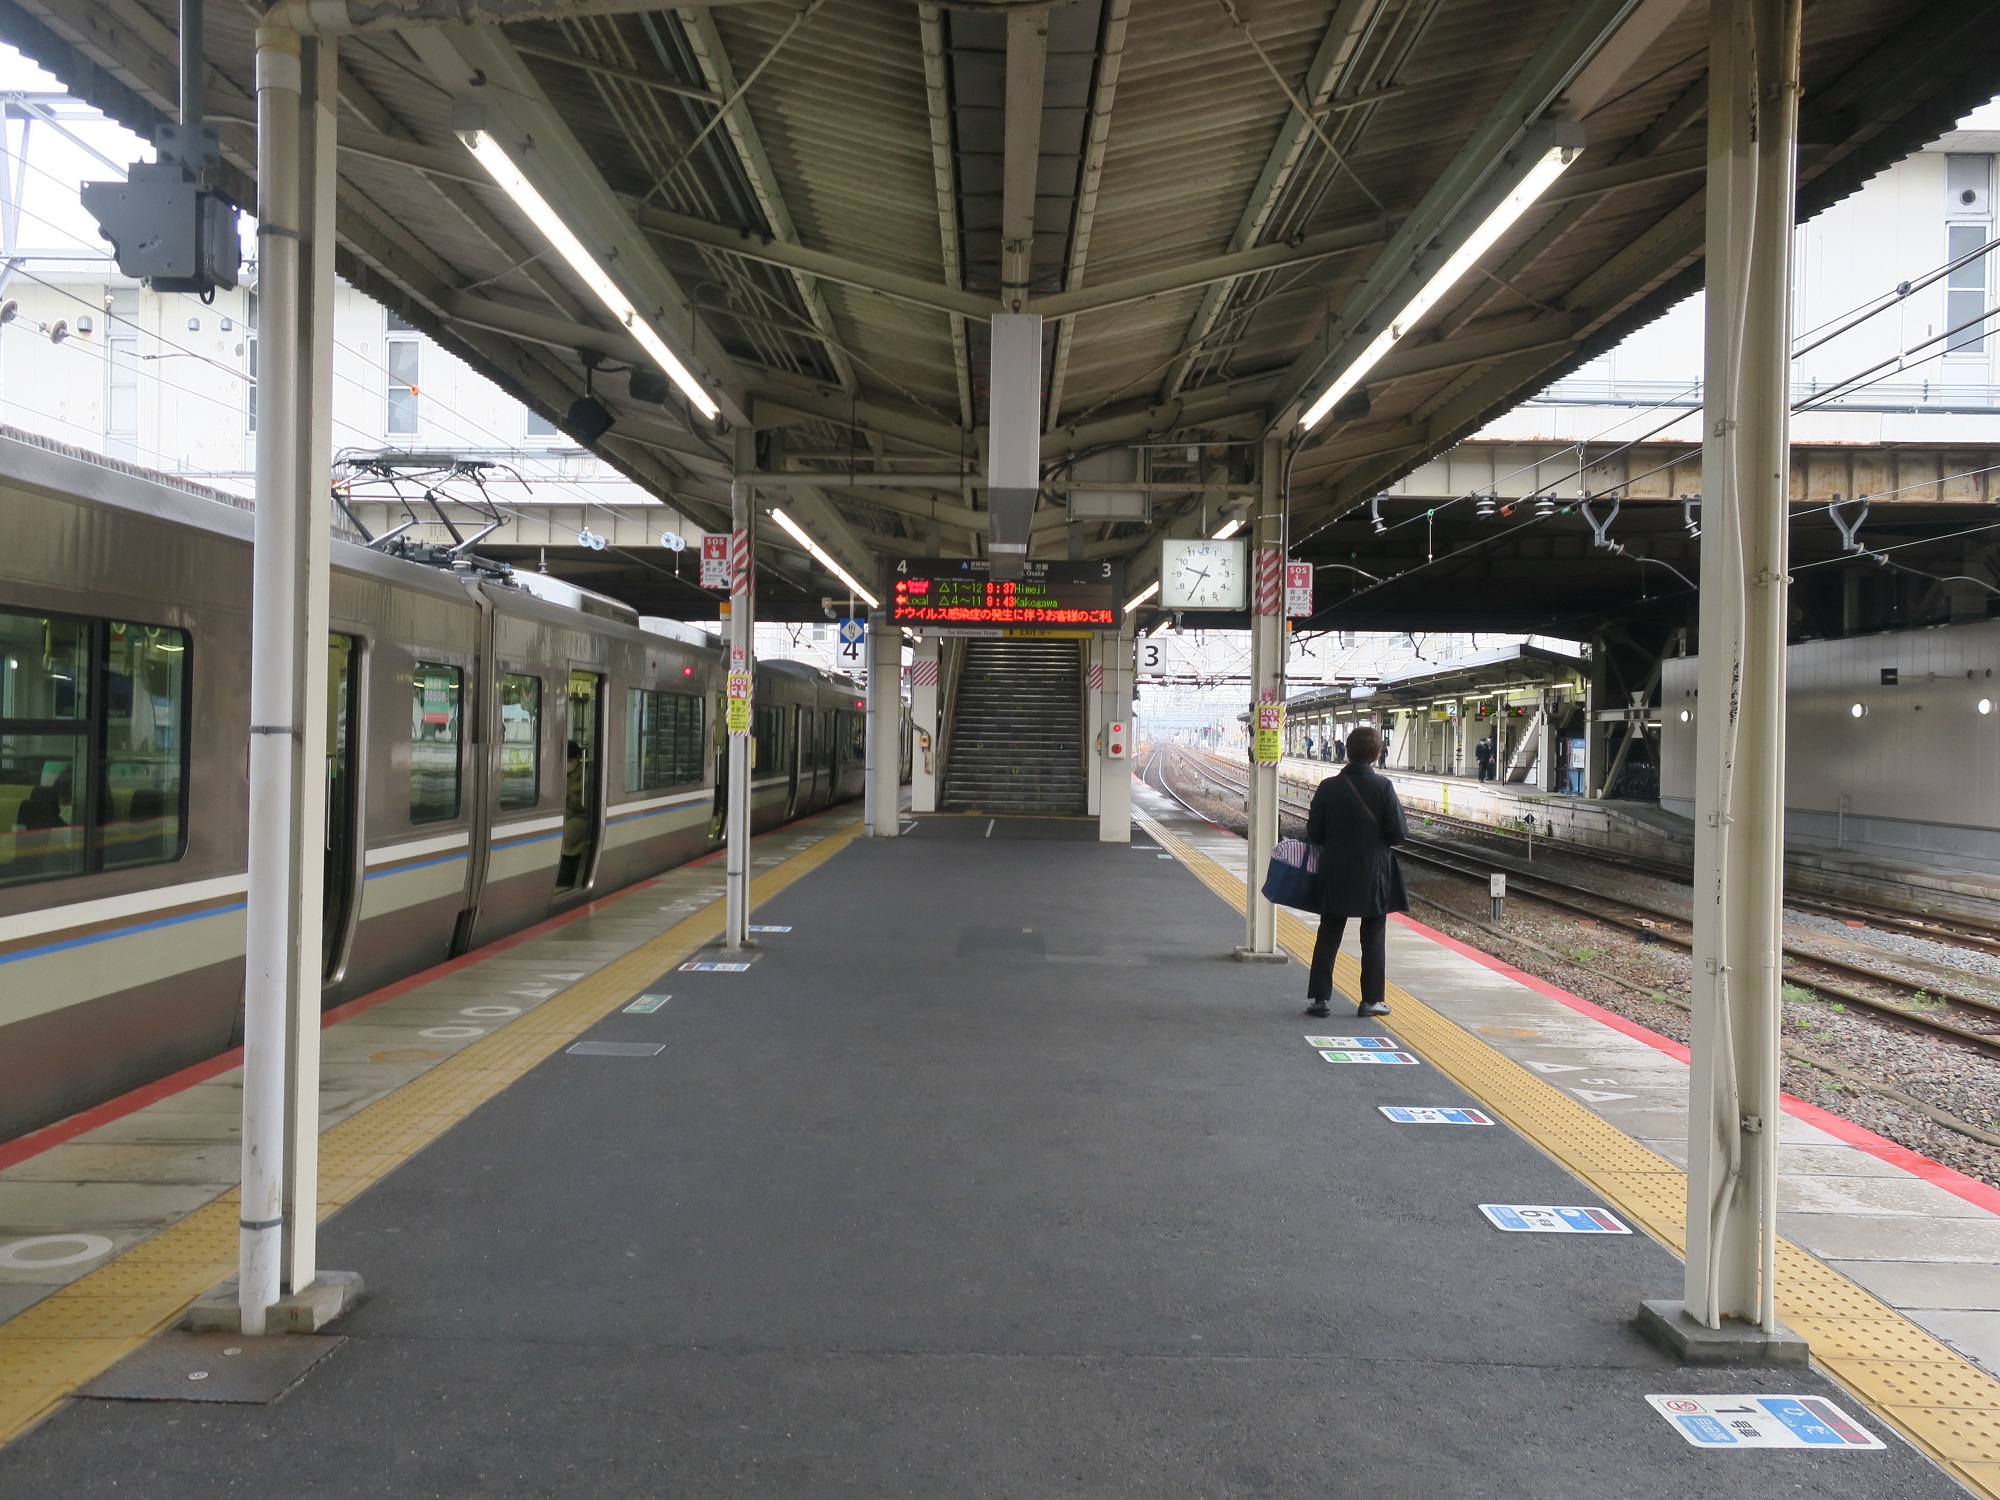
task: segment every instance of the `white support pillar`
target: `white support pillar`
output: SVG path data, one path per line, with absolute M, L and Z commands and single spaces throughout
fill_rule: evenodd
M 1806 1344 L 1779 1328 L 1774 1297 L 1780 1046 L 1780 940 L 1785 743 L 1790 270 L 1796 168 L 1801 0 L 1712 0 L 1710 36 L 1706 334 L 1699 686 L 1703 708 L 1696 732 L 1696 831 L 1687 1248 L 1683 1305 L 1648 1303 L 1644 1322 L 1656 1338 L 1692 1358 L 1725 1342 L 1739 1359 L 1803 1363 Z
M 1279 825 L 1278 771 L 1275 755 L 1268 761 L 1257 756 L 1259 716 L 1275 708 L 1282 732 L 1283 674 L 1283 559 L 1280 481 L 1284 453 L 1279 439 L 1266 438 L 1261 455 L 1261 488 L 1251 535 L 1251 761 L 1249 770 L 1246 941 L 1237 956 L 1247 959 L 1283 961 L 1275 939 L 1275 909 L 1261 891 Z
M 868 616 L 868 792 L 866 802 L 866 833 L 872 837 L 895 838 L 900 832 L 901 635 L 882 610 Z
M 302 654 L 296 676 L 296 817 L 294 825 L 292 1004 L 288 1066 L 289 1116 L 284 1198 L 283 1289 L 301 1293 L 316 1280 L 321 1015 L 323 970 L 322 935 L 329 704 L 327 689 L 330 575 L 335 188 L 337 177 L 338 57 L 333 37 L 305 38 L 302 51 L 301 220 L 296 505 L 300 528 L 297 635 Z
M 912 674 L 911 707 L 913 734 L 911 809 L 913 813 L 929 813 L 937 810 L 938 782 L 936 764 L 941 748 L 937 741 L 941 726 L 942 690 L 940 679 L 940 639 L 934 635 L 920 638 L 915 650 Z
M 1552 793 L 1560 790 L 1555 781 L 1555 755 L 1556 735 L 1554 721 L 1557 710 L 1558 700 L 1554 692 L 1544 688 L 1538 693 L 1539 734 L 1535 783 L 1543 793 Z
M 755 430 L 741 427 L 735 431 L 734 478 L 731 486 L 732 528 L 730 549 L 731 591 L 728 674 L 730 724 L 728 733 L 724 947 L 731 951 L 740 950 L 748 940 L 748 896 L 751 824 L 752 732 L 754 725 L 754 546 L 755 500 L 753 481 L 746 476 L 756 470 Z
M 280 1294 L 292 967 L 296 946 L 293 876 L 297 760 L 298 585 L 304 562 L 302 527 L 297 505 L 299 455 L 300 169 L 301 37 L 288 29 L 261 26 L 257 34 L 258 182 L 260 386 L 253 558 L 243 1096 L 238 1301 L 242 1333 L 260 1335 Z
M 1101 817 L 1102 787 L 1105 779 L 1103 762 L 1104 746 L 1102 734 L 1107 717 L 1106 700 L 1106 679 L 1112 654 L 1116 647 L 1119 636 L 1097 633 L 1088 641 L 1084 657 L 1085 683 L 1085 742 L 1088 749 L 1088 762 L 1086 770 L 1086 815 Z
M 1099 820 L 1099 842 L 1129 843 L 1131 838 L 1131 793 L 1134 724 L 1132 720 L 1135 668 L 1135 638 L 1129 617 L 1116 635 L 1100 634 L 1093 638 L 1093 655 L 1101 655 L 1101 690 L 1089 696 L 1096 702 L 1101 731 L 1092 742 L 1097 746 L 1096 809 Z

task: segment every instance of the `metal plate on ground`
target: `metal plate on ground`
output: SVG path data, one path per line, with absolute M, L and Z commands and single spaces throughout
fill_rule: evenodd
M 1610 1212 L 1602 1208 L 1536 1205 L 1480 1204 L 1480 1210 L 1496 1228 L 1515 1233 L 1598 1234 L 1628 1235 L 1633 1232 Z
M 244 1404 L 269 1404 L 290 1389 L 316 1364 L 345 1342 L 344 1337 L 327 1335 L 283 1335 L 255 1337 L 221 1333 L 194 1333 L 172 1330 L 162 1334 L 74 1392 L 75 1396 L 101 1400 L 218 1402 Z
M 1351 1050 L 1400 1050 L 1400 1044 L 1391 1037 L 1376 1035 L 1365 1036 L 1321 1037 L 1309 1036 L 1305 1038 L 1310 1046 L 1320 1049 Z
M 1495 1123 L 1492 1118 L 1479 1110 L 1461 1107 L 1396 1106 L 1378 1106 L 1379 1111 L 1394 1123 L 1490 1126 Z
M 580 1041 L 565 1049 L 567 1054 L 588 1056 L 655 1057 L 664 1051 L 664 1044 L 596 1041 Z
M 1646 1399 L 1693 1447 L 1708 1448 L 1882 1451 L 1887 1446 L 1826 1398 L 1812 1395 L 1777 1394 L 1735 1397 L 1708 1395 L 1649 1395 Z
M 663 993 L 648 993 L 640 996 L 624 1008 L 625 1013 L 648 1014 L 656 1012 L 671 1000 L 671 995 Z
M 1417 1065 L 1419 1060 L 1412 1055 L 1398 1051 L 1337 1049 L 1333 1050 L 1321 1050 L 1320 1055 L 1330 1063 L 1371 1064 L 1386 1065 Z
M 678 966 L 681 971 L 692 972 L 721 972 L 732 973 L 747 972 L 751 966 L 751 961 L 690 960 Z

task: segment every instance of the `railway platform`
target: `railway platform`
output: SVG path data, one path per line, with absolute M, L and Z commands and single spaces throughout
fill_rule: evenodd
M 1679 1288 L 1672 1058 L 1412 925 L 1395 932 L 1388 1022 L 1304 1019 L 1301 967 L 1231 963 L 1242 930 L 1228 838 L 1135 786 L 1135 843 L 1098 844 L 1094 821 L 928 818 L 897 840 L 854 840 L 851 813 L 830 813 L 759 841 L 755 957 L 741 970 L 691 969 L 718 928 L 712 864 L 680 871 L 337 1021 L 328 1034 L 328 1077 L 347 1081 L 328 1118 L 322 1263 L 363 1273 L 368 1298 L 329 1330 L 328 1350 L 275 1400 L 104 1400 L 76 1391 L 141 1348 L 216 1365 L 231 1355 L 153 1338 L 234 1265 L 234 1208 L 221 1165 L 98 1255 L 14 1302 L 0 1337 L 0 1495 L 144 1493 L 854 1495 L 1360 1494 L 1930 1497 L 1995 1490 L 2000 1383 L 1862 1282 L 1872 1252 L 1812 1241 L 1802 1222 L 1916 1217 L 1909 1181 L 1961 1205 L 1961 1269 L 2000 1259 L 1991 1212 L 1801 1115 L 1784 1123 L 1794 1174 L 1823 1196 L 1788 1204 L 1785 1316 L 1813 1341 L 1816 1369 L 1690 1370 L 1650 1348 L 1630 1325 L 1639 1300 Z M 1703 1451 L 1653 1398 L 1722 1407 L 1719 1420 L 1826 1438 L 1815 1450 L 1765 1449 L 1689 1418 L 1735 1452 Z M 1492 1204 L 1569 1209 L 1592 1233 L 1505 1232 Z M 113 1143 L 81 1132 L 0 1175 L 0 1202 L 31 1200 L 34 1162 Z M 221 1074 L 125 1114 L 164 1136 Z M 80 1235 L 45 1182 L 44 1236 Z M 1472 1124 L 1397 1123 L 1396 1107 L 1457 1111 Z M 1281 936 L 1295 953 L 1311 930 L 1286 918 Z M 1355 1066 L 1323 1055 L 1413 1059 Z

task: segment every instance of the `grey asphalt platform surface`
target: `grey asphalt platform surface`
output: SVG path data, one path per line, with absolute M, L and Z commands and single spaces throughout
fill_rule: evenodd
M 1487 1227 L 1476 1204 L 1598 1202 L 1533 1146 L 1504 1128 L 1396 1126 L 1375 1106 L 1470 1102 L 1430 1067 L 1329 1066 L 1301 1038 L 1380 1029 L 1302 1017 L 1303 967 L 1232 963 L 1242 919 L 1154 850 L 993 834 L 856 843 L 756 912 L 756 922 L 785 925 L 746 974 L 671 972 L 649 987 L 674 997 L 654 1015 L 614 1014 L 591 1038 L 665 1044 L 656 1058 L 556 1055 L 323 1226 L 322 1263 L 365 1273 L 371 1299 L 334 1329 L 348 1341 L 273 1406 L 76 1402 L 0 1454 L 0 1497 L 22 1496 L 948 1496 L 1944 1497 L 1964 1493 L 1852 1400 L 1810 1373 L 1688 1373 L 1648 1348 L 1628 1325 L 1641 1297 L 1679 1294 L 1680 1264 L 1646 1237 L 1506 1235 Z M 1648 1393 L 1826 1393 L 1890 1444 L 1887 1453 L 1697 1452 L 1644 1403 Z

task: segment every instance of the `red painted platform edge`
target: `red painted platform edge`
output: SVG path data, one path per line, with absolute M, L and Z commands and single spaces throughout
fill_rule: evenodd
M 239 1046 L 11 1141 L 0 1142 L 0 1170 L 17 1165 L 96 1128 L 103 1126 L 239 1066 L 243 1053 Z M 648 877 L 459 956 L 420 971 L 322 1013 L 323 1030 L 429 982 L 475 964 L 658 883 L 658 877 Z M 688 864 L 699 864 L 715 857 L 712 853 Z
M 1782 1094 L 1783 1106 L 1788 1114 L 1991 1213 L 2000 1214 L 2000 1190 L 1879 1135 L 1796 1096 Z M 1688 1047 L 1522 970 L 1401 913 L 1393 915 L 1396 921 L 1430 939 L 1573 1010 L 1652 1047 L 1684 1064 L 1691 1060 Z

